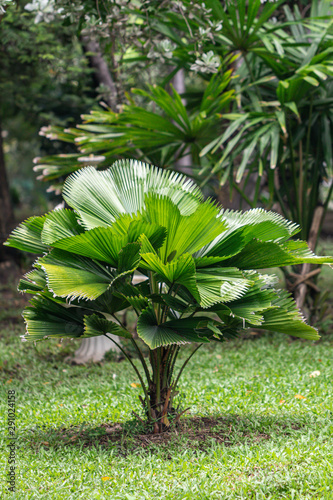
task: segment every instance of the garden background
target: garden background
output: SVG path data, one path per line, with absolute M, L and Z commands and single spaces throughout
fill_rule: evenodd
M 331 1 L 276 1 L 139 1 L 78 2 L 34 0 L 30 3 L 2 1 L 0 16 L 0 156 L 1 244 L 6 240 L 10 231 L 22 220 L 54 209 L 61 201 L 61 189 L 66 176 L 88 164 L 102 170 L 120 158 L 134 158 L 167 169 L 181 172 L 195 180 L 204 192 L 228 209 L 245 210 L 258 207 L 272 210 L 301 225 L 301 236 L 318 255 L 333 255 L 332 175 L 333 65 L 333 10 Z M 12 498 L 202 498 L 300 498 L 332 498 L 332 386 L 333 270 L 307 264 L 270 270 L 279 276 L 280 286 L 291 292 L 309 323 L 317 327 L 321 338 L 316 343 L 252 329 L 230 342 L 206 347 L 186 367 L 179 400 L 191 408 L 183 417 L 179 427 L 161 435 L 149 435 L 132 412 L 140 413 L 140 382 L 119 354 L 109 351 L 102 362 L 76 365 L 69 362 L 80 342 L 50 340 L 36 345 L 20 342 L 25 327 L 21 314 L 29 299 L 17 292 L 18 279 L 34 262 L 30 255 L 0 245 L 1 290 L 1 413 L 6 415 L 8 390 L 16 390 L 17 460 L 16 493 Z M 136 354 L 125 339 L 122 344 L 135 362 Z M 1 433 L 3 447 L 7 446 L 5 418 Z M 2 494 L 10 499 L 3 474 Z M 131 313 L 125 320 L 135 330 Z M 6 472 L 6 451 L 1 455 Z M 192 351 L 189 346 L 180 360 Z

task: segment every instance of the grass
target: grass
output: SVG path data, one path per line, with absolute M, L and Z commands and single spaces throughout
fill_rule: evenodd
M 19 342 L 24 329 L 19 313 L 23 300 L 9 294 L 4 288 L 3 293 L 8 303 L 1 313 L 0 344 L 1 414 L 5 416 L 1 421 L 1 460 L 2 465 L 1 498 L 38 499 L 168 499 L 331 499 L 333 488 L 333 412 L 332 391 L 333 369 L 333 335 L 326 335 L 317 344 L 272 334 L 259 337 L 250 334 L 247 339 L 202 348 L 186 368 L 181 386 L 184 408 L 190 405 L 190 411 L 183 417 L 181 427 L 161 436 L 149 436 L 133 417 L 132 411 L 141 412 L 138 397 L 142 389 L 130 385 L 139 382 L 127 362 L 108 361 L 101 364 L 82 366 L 69 366 L 63 359 L 77 347 L 74 342 L 49 341 L 36 345 Z M 7 391 L 15 389 L 16 393 L 17 432 L 16 467 L 16 494 L 8 494 L 5 481 L 8 454 L 6 422 L 7 406 Z M 319 370 L 320 376 L 309 376 Z

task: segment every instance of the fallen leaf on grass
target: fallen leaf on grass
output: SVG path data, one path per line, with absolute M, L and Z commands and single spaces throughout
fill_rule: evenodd
M 141 387 L 141 384 L 137 383 L 131 383 L 131 385 L 130 383 L 131 387 L 138 388 L 136 387 Z
M 217 360 L 218 359 L 221 359 L 222 357 L 222 356 L 218 354 L 219 355 L 216 355 Z
M 7 384 L 12 382 L 12 379 L 10 379 L 6 382 Z
M 285 404 L 285 400 L 283 399 L 281 399 L 279 403 L 281 406 L 284 402 Z
M 112 479 L 112 477 L 108 476 L 104 476 L 100 479 L 102 479 L 102 481 L 106 481 Z
M 321 373 L 320 371 L 316 370 L 309 374 L 309 377 L 313 378 L 318 377 Z
M 307 398 L 299 394 L 295 395 L 296 400 L 297 399 L 299 399 L 302 400 Z

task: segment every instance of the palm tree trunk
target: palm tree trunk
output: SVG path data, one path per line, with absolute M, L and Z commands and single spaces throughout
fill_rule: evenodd
M 103 85 L 102 86 L 107 89 L 104 98 L 107 103 L 113 111 L 117 111 L 118 95 L 116 85 L 108 66 L 103 57 L 98 41 L 90 34 L 84 34 L 81 38 L 84 50 L 86 53 L 91 66 L 94 70 L 94 74 L 97 86 Z
M 308 241 L 308 245 L 311 250 L 315 251 L 319 231 L 321 226 L 324 213 L 324 206 L 317 206 L 315 210 L 313 218 Z M 306 316 L 306 312 L 304 310 L 304 306 L 307 293 L 308 289 L 306 282 L 302 282 L 296 290 L 295 294 L 295 298 L 298 308 L 302 311 L 304 316 Z M 310 273 L 311 269 L 311 264 L 305 263 L 307 264 L 303 264 L 301 272 L 299 277 L 306 277 Z

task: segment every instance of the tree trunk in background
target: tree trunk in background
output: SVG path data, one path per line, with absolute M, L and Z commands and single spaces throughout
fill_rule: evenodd
M 189 152 L 189 148 L 185 151 L 189 153 L 179 159 L 175 163 L 175 167 L 180 171 L 185 174 L 192 174 L 192 167 L 191 169 L 192 161 L 191 155 Z M 185 84 L 185 74 L 184 69 L 180 69 L 175 75 L 172 80 L 172 84 L 175 89 L 177 93 L 181 95 L 185 93 L 186 89 Z M 186 101 L 183 97 L 182 101 L 185 107 Z
M 93 37 L 93 35 L 84 34 L 81 38 L 84 50 L 89 60 L 91 66 L 94 70 L 94 74 L 97 86 L 101 85 L 110 90 L 105 93 L 104 98 L 106 102 L 113 111 L 117 111 L 117 104 L 118 100 L 117 89 L 115 83 L 108 66 L 105 61 L 102 55 L 99 43 Z
M 0 123 L 0 260 L 2 260 L 4 256 L 4 250 L 3 243 L 7 238 L 12 226 L 14 219 L 10 196 L 9 186 L 6 169 L 2 134 L 1 121 Z
M 314 213 L 308 241 L 308 245 L 311 250 L 315 251 L 318 235 L 321 225 L 324 213 L 324 206 L 317 206 Z M 303 312 L 304 316 L 306 316 L 304 309 L 304 306 L 307 293 L 307 279 L 303 282 L 296 288 L 295 297 L 296 303 L 299 309 Z M 302 265 L 302 270 L 300 274 L 300 278 L 305 278 L 310 273 L 311 269 L 311 264 L 306 263 Z

